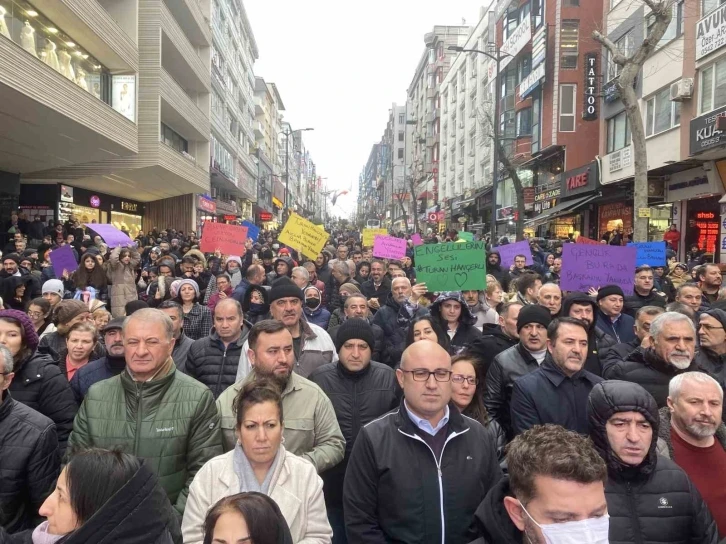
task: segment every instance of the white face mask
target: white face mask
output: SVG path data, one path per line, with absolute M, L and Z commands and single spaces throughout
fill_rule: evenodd
M 520 502 L 522 509 L 527 515 L 541 530 L 546 544 L 609 544 L 609 516 L 608 514 L 595 518 L 590 518 L 578 521 L 550 524 L 540 524 L 535 521 L 526 509 Z

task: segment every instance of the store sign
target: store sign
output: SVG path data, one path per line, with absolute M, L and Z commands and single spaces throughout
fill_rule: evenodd
M 95 208 L 99 208 L 101 204 L 101 200 L 99 196 L 97 195 L 92 195 L 89 199 L 89 203 L 91 207 Z
M 697 23 L 696 50 L 695 58 L 698 60 L 704 57 L 726 45 L 726 4 L 723 4 L 703 18 Z
M 503 71 L 512 59 L 528 44 L 532 37 L 531 30 L 531 17 L 525 16 L 524 20 L 512 33 L 502 45 L 500 48 L 500 54 L 510 55 L 503 58 L 500 62 L 500 71 Z
M 726 133 L 718 129 L 716 125 L 718 117 L 726 117 L 726 106 L 709 113 L 691 120 L 690 125 L 690 155 L 695 155 L 724 144 L 726 141 Z
M 74 199 L 73 194 L 74 188 L 66 185 L 60 185 L 60 200 L 63 202 L 73 202 Z
M 547 39 L 546 31 L 548 27 L 546 24 L 540 26 L 540 28 L 534 33 L 532 41 L 532 67 L 536 67 L 541 63 L 543 63 L 546 57 L 546 47 Z
M 541 63 L 531 71 L 529 75 L 522 79 L 518 89 L 518 93 L 521 101 L 522 100 L 527 97 L 540 83 L 545 76 L 545 63 Z
M 587 53 L 585 56 L 584 93 L 583 120 L 588 121 L 596 120 L 598 117 L 597 103 L 598 97 L 597 82 L 598 84 L 597 61 L 597 53 Z
M 666 184 L 666 202 L 686 201 L 712 194 L 719 194 L 723 192 L 722 184 L 715 175 L 713 181 L 709 179 L 706 172 L 701 168 L 697 168 L 670 175 L 671 179 Z
M 512 220 L 516 221 L 518 218 L 518 211 L 512 206 L 504 207 L 496 210 L 496 221 Z
M 628 146 L 606 156 L 608 160 L 610 174 L 628 167 L 632 165 L 632 146 Z
M 563 174 L 563 187 L 564 193 L 567 197 L 595 191 L 597 183 L 597 164 L 593 162 L 582 167 L 568 171 Z
M 561 183 L 558 181 L 546 185 L 535 187 L 534 204 L 533 209 L 536 214 L 554 207 L 557 203 L 562 191 L 561 187 Z
M 122 211 L 131 212 L 135 213 L 138 212 L 138 204 L 125 201 L 121 200 L 121 209 Z
M 212 214 L 216 214 L 216 203 L 212 200 L 205 197 L 199 194 L 197 201 L 197 208 L 201 210 Z
M 259 212 L 259 219 L 264 222 L 273 220 L 272 219 L 272 213 L 268 212 Z

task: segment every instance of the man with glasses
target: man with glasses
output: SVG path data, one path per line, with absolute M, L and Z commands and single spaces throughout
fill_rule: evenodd
M 497 462 L 495 441 L 478 422 L 462 416 L 451 400 L 451 360 L 449 354 L 436 343 L 424 340 L 413 344 L 405 350 L 396 377 L 405 395 L 398 409 L 370 423 L 361 429 L 351 454 L 345 477 L 343 497 L 347 535 L 350 542 L 425 542 L 435 540 L 455 544 L 465 544 L 476 538 L 471 529 L 471 521 L 478 505 L 503 474 Z
M 726 311 L 719 309 L 710 309 L 699 315 L 698 332 L 700 344 L 700 349 L 696 355 L 695 361 L 701 369 L 713 377 L 723 388 L 726 384 L 726 369 L 723 364 L 726 360 Z

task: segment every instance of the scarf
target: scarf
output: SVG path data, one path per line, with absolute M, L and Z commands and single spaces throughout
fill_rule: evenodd
M 239 492 L 259 492 L 269 496 L 270 487 L 273 475 L 276 471 L 281 459 L 279 448 L 270 468 L 267 473 L 263 482 L 259 484 L 253 469 L 240 444 L 238 442 L 234 449 L 233 458 L 234 470 L 240 481 L 240 487 Z
M 45 521 L 39 525 L 33 530 L 32 535 L 32 544 L 54 544 L 64 537 L 66 535 L 55 535 L 48 532 L 49 521 Z
M 233 273 L 227 272 L 230 277 L 231 285 L 232 289 L 236 288 L 242 279 L 241 268 L 237 268 Z

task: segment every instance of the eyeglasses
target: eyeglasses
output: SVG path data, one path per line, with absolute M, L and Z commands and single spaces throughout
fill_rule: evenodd
M 702 328 L 706 330 L 723 330 L 723 327 L 721 326 L 715 326 L 704 324 L 700 324 L 700 328 Z
M 432 374 L 437 382 L 447 382 L 451 380 L 452 371 L 438 369 L 434 371 L 430 371 L 423 369 L 405 370 L 401 369 L 402 372 L 407 373 L 411 373 L 414 381 L 427 382 Z
M 43 316 L 44 315 L 42 312 L 38 312 L 28 311 L 27 314 L 29 317 L 34 318 L 39 318 Z
M 457 374 L 451 375 L 451 379 L 452 383 L 463 384 L 465 380 L 469 385 L 476 386 L 478 383 L 478 379 L 475 377 L 468 377 L 463 375 Z

